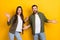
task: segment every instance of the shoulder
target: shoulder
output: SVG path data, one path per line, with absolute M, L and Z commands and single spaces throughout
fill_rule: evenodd
M 13 15 L 12 18 L 13 19 L 17 18 L 17 16 L 15 15 Z
M 45 15 L 41 12 L 38 12 L 39 15 Z
M 40 14 L 44 14 L 42 12 L 38 12 Z
M 30 18 L 32 18 L 34 14 L 32 13 L 30 16 Z

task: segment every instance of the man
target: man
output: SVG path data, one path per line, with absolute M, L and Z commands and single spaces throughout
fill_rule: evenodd
M 56 23 L 56 21 L 54 20 L 49 20 L 45 17 L 43 13 L 39 12 L 38 11 L 38 6 L 37 5 L 33 5 L 32 8 L 33 13 L 29 18 L 29 25 L 26 27 L 22 29 L 28 29 L 31 25 L 33 36 L 34 34 L 34 40 L 38 40 L 39 35 L 40 37 L 41 40 L 46 40 L 44 32 L 44 25 L 45 21 L 47 23 Z

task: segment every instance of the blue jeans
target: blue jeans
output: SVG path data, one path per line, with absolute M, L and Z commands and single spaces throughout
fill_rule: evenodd
M 19 32 L 15 32 L 15 34 L 9 33 L 10 40 L 14 40 L 14 36 L 16 36 L 17 40 L 22 40 L 21 36 Z
M 39 37 L 40 39 L 41 40 L 46 40 L 44 32 L 43 33 L 39 33 L 34 35 L 34 40 L 38 40 Z

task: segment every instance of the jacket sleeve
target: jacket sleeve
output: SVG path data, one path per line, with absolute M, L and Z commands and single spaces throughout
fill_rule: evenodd
M 31 15 L 29 18 L 29 25 L 32 26 L 32 24 Z
M 44 14 L 42 14 L 43 16 L 44 22 L 48 23 L 48 19 L 46 18 Z
M 13 23 L 14 19 L 15 19 L 14 16 L 10 19 L 9 23 L 7 20 L 7 22 L 8 26 Z

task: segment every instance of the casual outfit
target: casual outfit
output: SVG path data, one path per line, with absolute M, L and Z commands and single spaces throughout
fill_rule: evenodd
M 38 40 L 39 35 L 41 40 L 46 40 L 44 32 L 44 22 L 48 22 L 48 18 L 47 20 L 43 13 L 39 12 L 35 14 L 34 13 L 30 16 L 29 20 L 31 20 L 29 22 L 31 26 L 32 30 L 32 34 L 34 35 L 34 40 Z
M 16 36 L 17 40 L 22 40 L 20 33 L 24 30 L 22 30 L 23 26 L 23 22 L 20 16 L 19 15 L 17 16 L 13 16 L 12 18 L 8 23 L 8 25 L 12 24 L 11 25 L 9 32 L 10 40 L 14 40 L 14 36 Z

